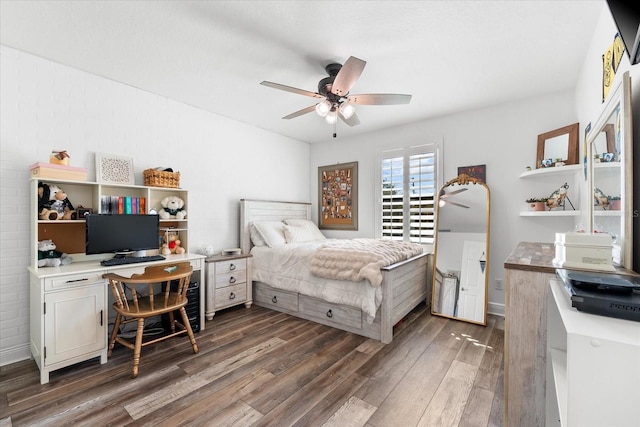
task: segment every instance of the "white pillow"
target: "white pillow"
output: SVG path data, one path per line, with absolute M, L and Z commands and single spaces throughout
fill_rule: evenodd
M 255 240 L 253 234 L 251 237 L 255 246 L 264 246 L 273 247 L 287 244 L 284 233 L 284 223 L 277 221 L 261 221 L 259 222 L 254 222 L 250 224 L 250 231 L 253 227 L 256 233 Z
M 283 221 L 287 224 L 284 230 L 287 243 L 298 243 L 311 241 L 326 240 L 326 238 L 318 228 L 312 221 L 304 219 L 287 219 Z
M 254 246 L 267 246 L 266 243 L 256 228 L 253 223 L 249 223 L 249 231 L 251 240 Z

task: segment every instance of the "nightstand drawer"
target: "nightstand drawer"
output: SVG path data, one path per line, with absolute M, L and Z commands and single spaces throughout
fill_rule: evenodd
M 232 260 L 218 261 L 215 263 L 216 275 L 229 273 L 233 273 L 241 271 L 246 271 L 246 259 L 234 259 Z
M 214 306 L 216 309 L 231 305 L 235 305 L 246 301 L 247 296 L 246 291 L 246 283 L 236 284 L 238 285 L 228 286 L 220 289 L 216 289 L 215 294 L 215 301 Z
M 224 274 L 216 274 L 215 279 L 215 287 L 219 288 L 236 285 L 237 284 L 246 283 L 246 270 L 238 271 L 231 272 Z

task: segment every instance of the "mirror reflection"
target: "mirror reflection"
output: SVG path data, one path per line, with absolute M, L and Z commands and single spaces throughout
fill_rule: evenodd
M 536 168 L 545 167 L 560 162 L 569 165 L 578 163 L 578 139 L 579 123 L 575 123 L 555 130 L 538 135 L 538 140 L 536 164 Z M 550 160 L 548 164 L 542 160 Z
M 591 206 L 590 231 L 610 233 L 614 240 L 613 263 L 631 269 L 633 248 L 631 224 L 633 220 L 632 197 L 632 181 L 627 179 L 625 172 L 632 170 L 631 141 L 630 83 L 627 72 L 623 77 L 622 81 L 615 91 L 610 92 L 609 99 L 602 113 L 587 136 L 589 151 L 591 177 L 590 182 L 592 202 Z
M 547 139 L 544 143 L 544 150 L 543 159 L 561 159 L 563 160 L 567 158 L 569 138 L 569 134 L 564 134 L 558 136 Z
M 436 210 L 436 232 L 435 236 L 432 305 L 432 314 L 448 317 L 480 324 L 486 325 L 487 291 L 489 259 L 490 192 L 488 186 L 479 180 L 463 174 L 446 183 L 440 190 Z

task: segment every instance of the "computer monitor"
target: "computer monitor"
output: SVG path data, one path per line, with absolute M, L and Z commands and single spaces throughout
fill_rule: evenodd
M 86 234 L 85 251 L 87 255 L 113 253 L 117 255 L 152 249 L 158 249 L 160 245 L 159 224 L 159 215 L 109 214 L 91 214 L 86 216 Z

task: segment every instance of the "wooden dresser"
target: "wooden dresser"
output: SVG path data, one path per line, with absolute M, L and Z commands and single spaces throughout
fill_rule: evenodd
M 554 243 L 520 242 L 505 262 L 505 305 L 504 400 L 505 426 L 545 426 L 546 346 L 547 342 L 546 333 L 547 292 L 549 279 L 555 278 L 555 268 L 552 263 L 555 253 Z

